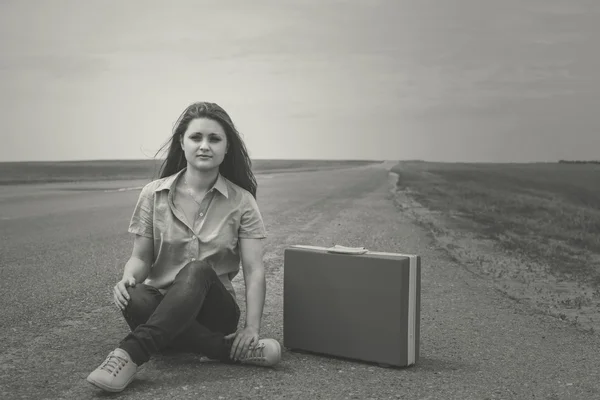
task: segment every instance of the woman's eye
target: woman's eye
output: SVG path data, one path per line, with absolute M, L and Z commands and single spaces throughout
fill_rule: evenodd
M 211 136 L 207 139 L 211 142 L 217 143 L 218 142 L 222 141 L 222 138 L 217 136 Z M 190 139 L 197 142 L 198 141 L 202 141 L 203 139 L 204 138 L 200 135 L 194 135 L 190 137 Z

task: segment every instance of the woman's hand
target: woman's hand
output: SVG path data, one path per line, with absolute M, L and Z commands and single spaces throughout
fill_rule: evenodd
M 230 358 L 235 361 L 239 360 L 241 357 L 245 356 L 248 350 L 253 348 L 258 345 L 259 338 L 259 334 L 258 329 L 248 326 L 241 330 L 226 336 L 225 339 L 230 339 L 236 337 L 232 345 L 230 354 Z
M 127 287 L 134 287 L 136 283 L 135 278 L 130 276 L 126 276 L 116 284 L 113 290 L 114 300 L 115 304 L 122 310 L 124 310 L 128 303 L 130 297 L 127 291 Z

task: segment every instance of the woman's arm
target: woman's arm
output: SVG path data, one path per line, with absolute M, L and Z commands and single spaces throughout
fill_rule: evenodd
M 246 291 L 246 327 L 251 327 L 257 330 L 257 334 L 260 331 L 261 321 L 265 298 L 266 290 L 266 282 L 263 261 L 263 244 L 261 239 L 247 239 L 243 238 L 239 240 Z
M 149 273 L 153 258 L 153 239 L 146 236 L 136 235 L 134 242 L 132 253 L 124 268 L 123 277 L 133 277 L 136 282 L 143 282 L 147 277 Z
M 130 286 L 135 286 L 137 282 L 144 282 L 149 273 L 153 258 L 153 239 L 140 235 L 136 235 L 132 252 L 130 257 L 125 266 L 122 278 L 115 286 L 113 290 L 114 301 L 117 306 L 123 310 L 127 305 L 130 298 L 126 288 Z
M 261 239 L 241 238 L 239 240 L 244 279 L 246 290 L 246 321 L 243 329 L 235 334 L 229 335 L 229 337 L 236 336 L 231 349 L 230 357 L 235 360 L 244 355 L 251 346 L 258 344 L 262 316 L 265 298 L 266 288 L 266 282 L 263 261 L 263 243 Z

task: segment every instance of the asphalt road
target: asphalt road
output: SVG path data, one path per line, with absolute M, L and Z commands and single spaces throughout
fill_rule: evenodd
M 0 399 L 89 399 L 111 397 L 130 399 L 225 399 L 252 398 L 345 399 L 600 399 L 600 338 L 550 317 L 537 314 L 523 303 L 501 296 L 490 283 L 469 273 L 434 246 L 426 233 L 395 208 L 390 190 L 390 177 L 385 165 L 314 172 L 281 173 L 259 176 L 258 201 L 269 232 L 266 256 L 268 291 L 262 335 L 283 341 L 282 308 L 283 249 L 290 244 L 365 246 L 372 250 L 421 254 L 422 262 L 421 358 L 415 367 L 397 369 L 329 357 L 284 351 L 282 363 L 273 369 L 245 366 L 227 366 L 186 355 L 157 356 L 140 370 L 135 381 L 121 394 L 109 396 L 89 385 L 84 379 L 128 331 L 109 295 L 131 250 L 132 238 L 126 231 L 139 190 L 114 191 L 120 187 L 138 187 L 140 182 L 37 185 L 24 187 L 0 187 L 0 381 Z M 241 275 L 234 281 L 240 299 L 244 299 Z

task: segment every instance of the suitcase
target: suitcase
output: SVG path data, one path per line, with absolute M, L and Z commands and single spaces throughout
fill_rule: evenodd
M 284 249 L 283 318 L 283 345 L 291 351 L 301 351 L 390 366 L 405 367 L 415 364 L 419 360 L 421 256 L 369 251 L 363 248 L 351 248 L 337 245 L 329 248 L 315 246 L 295 245 Z

